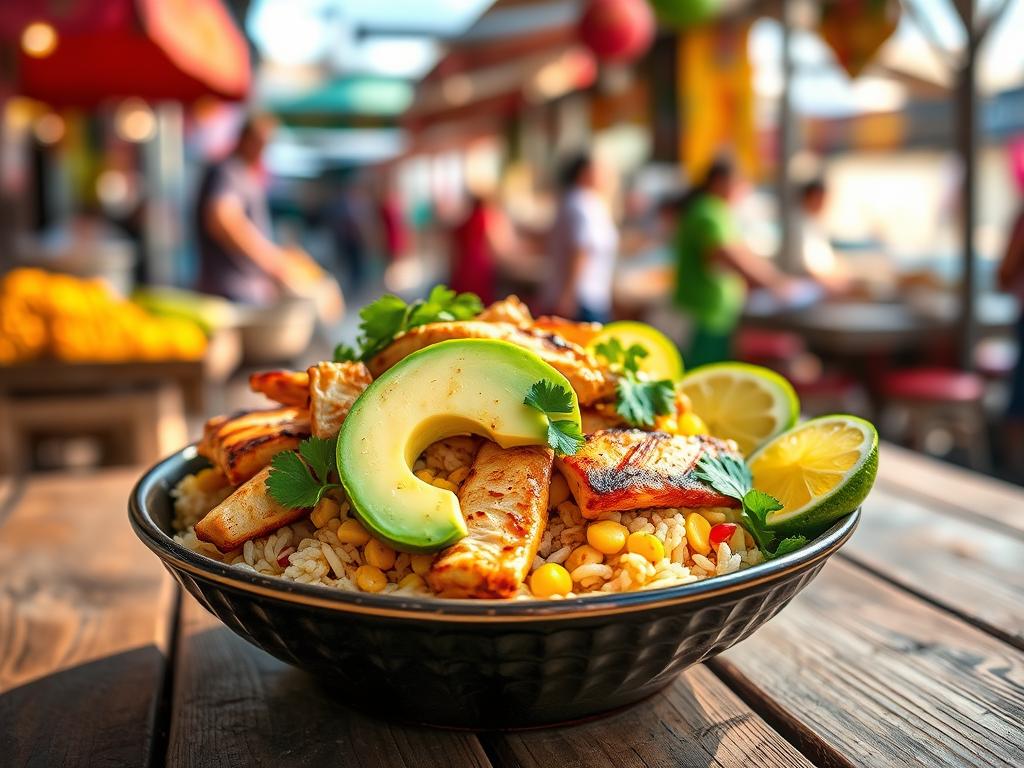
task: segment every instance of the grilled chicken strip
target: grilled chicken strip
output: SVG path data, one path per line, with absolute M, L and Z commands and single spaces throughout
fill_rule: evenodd
M 556 335 L 531 329 L 520 329 L 510 323 L 470 321 L 432 323 L 414 328 L 402 334 L 369 362 L 370 372 L 376 377 L 408 355 L 420 349 L 448 339 L 480 338 L 505 340 L 533 351 L 567 378 L 576 392 L 580 403 L 586 404 L 612 398 L 615 391 L 615 379 L 613 374 L 580 347 L 567 341 Z
M 719 493 L 695 476 L 695 464 L 704 452 L 716 455 L 727 452 L 741 458 L 734 444 L 707 436 L 686 437 L 632 429 L 609 429 L 587 435 L 585 444 L 576 454 L 558 457 L 557 462 L 584 517 L 591 520 L 605 512 L 657 508 L 739 507 L 736 501 Z
M 321 438 L 332 438 L 338 434 L 342 423 L 358 397 L 373 381 L 365 365 L 359 362 L 348 362 L 342 363 L 322 362 L 307 369 L 312 435 Z
M 446 597 L 475 598 L 507 598 L 513 596 L 532 565 L 547 521 L 548 494 L 553 458 L 552 451 L 546 447 L 534 446 L 503 449 L 489 441 L 480 448 L 471 471 L 458 492 L 469 534 L 438 556 L 426 578 L 433 590 Z
M 584 348 L 602 329 L 601 324 L 590 322 L 579 322 L 556 316 L 541 316 L 534 321 L 533 328 L 546 333 L 552 333 Z
M 270 467 L 265 467 L 212 510 L 195 525 L 196 536 L 201 540 L 212 543 L 224 553 L 238 548 L 251 539 L 268 534 L 302 517 L 307 511 L 302 509 L 290 509 L 279 505 L 270 498 L 266 490 L 266 481 L 270 471 Z
M 310 380 L 307 372 L 277 370 L 251 374 L 249 378 L 250 389 L 255 392 L 263 394 L 271 400 L 286 406 L 302 408 L 308 407 L 310 394 Z
M 477 321 L 492 322 L 505 322 L 523 328 L 530 327 L 533 323 L 533 317 L 528 307 L 515 295 L 510 295 L 504 299 L 494 302 L 484 309 L 477 317 Z
M 198 453 L 217 465 L 232 485 L 238 485 L 252 477 L 270 463 L 274 455 L 283 450 L 297 448 L 301 440 L 310 436 L 309 414 L 305 409 L 283 407 L 276 409 L 245 412 L 230 417 L 224 416 L 215 417 L 206 423 L 203 437 L 198 446 Z

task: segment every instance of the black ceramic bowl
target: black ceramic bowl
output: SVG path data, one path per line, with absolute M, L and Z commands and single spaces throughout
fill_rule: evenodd
M 535 726 L 584 718 L 637 702 L 669 684 L 680 671 L 731 647 L 773 616 L 818 573 L 825 562 L 850 536 L 858 523 L 859 511 L 849 515 L 801 550 L 740 572 L 677 587 L 558 601 L 460 601 L 353 593 L 262 576 L 220 564 L 181 547 L 171 537 L 172 503 L 168 492 L 180 478 L 207 465 L 190 447 L 158 463 L 139 481 L 130 498 L 130 518 L 138 537 L 155 552 L 179 583 L 231 629 L 268 653 L 319 676 L 332 676 L 360 695 L 349 699 L 385 717 L 449 727 L 506 728 Z

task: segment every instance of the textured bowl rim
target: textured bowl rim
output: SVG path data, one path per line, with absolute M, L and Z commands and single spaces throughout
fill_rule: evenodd
M 720 596 L 780 580 L 793 572 L 809 570 L 839 549 L 850 537 L 858 525 L 861 512 L 859 508 L 837 521 L 831 528 L 804 547 L 784 556 L 735 572 L 686 584 L 645 590 L 558 600 L 480 600 L 384 595 L 345 591 L 322 585 L 302 584 L 229 566 L 194 552 L 179 544 L 158 526 L 147 508 L 146 499 L 160 483 L 178 480 L 178 470 L 186 468 L 199 457 L 193 444 L 165 458 L 146 471 L 132 490 L 128 503 L 130 521 L 137 537 L 169 567 L 238 591 L 293 604 L 352 613 L 396 618 L 464 622 L 509 622 L 591 617 L 648 610 L 691 602 L 712 600 Z

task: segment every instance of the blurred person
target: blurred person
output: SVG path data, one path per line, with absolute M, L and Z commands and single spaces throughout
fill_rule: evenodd
M 350 182 L 344 182 L 334 190 L 334 194 L 325 207 L 324 214 L 324 222 L 333 242 L 336 260 L 341 272 L 338 279 L 343 279 L 346 292 L 357 293 L 363 285 L 367 274 L 370 249 L 366 229 L 366 224 L 370 211 L 357 185 Z
M 676 258 L 676 274 L 675 303 L 695 324 L 687 362 L 688 367 L 730 359 L 733 334 L 739 322 L 746 296 L 746 286 L 761 287 L 784 296 L 788 291 L 788 280 L 769 262 L 750 252 L 737 241 L 730 204 L 736 181 L 734 168 L 728 160 L 718 159 L 708 168 L 703 180 L 679 201 L 679 219 L 673 247 Z
M 203 173 L 196 201 L 195 220 L 200 261 L 198 290 L 244 303 L 264 305 L 272 303 L 280 297 L 280 286 L 287 278 L 288 252 L 273 242 L 269 209 L 263 180 L 262 155 L 276 124 L 270 116 L 252 115 L 244 121 L 233 149 L 225 158 L 209 165 Z
M 493 204 L 487 195 L 470 193 L 469 198 L 469 209 L 467 214 L 452 230 L 452 253 L 450 287 L 458 292 L 471 292 L 477 294 L 485 304 L 492 303 L 497 297 L 498 265 L 501 259 L 510 257 L 514 249 L 515 238 L 507 219 L 499 207 Z
M 1015 220 L 1003 259 L 998 270 L 998 284 L 1000 289 L 1016 296 L 1021 306 L 1021 313 L 1017 323 L 1018 359 L 1012 376 L 1011 391 L 1005 419 L 1006 461 L 1012 472 L 1016 473 L 1019 479 L 1024 479 L 1024 209 L 1022 209 Z
M 799 189 L 800 217 L 801 259 L 803 270 L 833 293 L 842 293 L 849 289 L 849 279 L 833 248 L 822 222 L 822 214 L 826 201 L 827 190 L 824 180 L 818 178 L 805 183 Z
M 619 240 L 619 234 L 607 205 L 597 191 L 595 167 L 589 154 L 581 153 L 570 157 L 564 162 L 559 175 L 559 198 L 558 209 L 549 240 L 549 251 L 552 272 L 539 300 L 543 310 L 565 317 L 590 322 L 606 322 L 611 319 L 612 299 L 612 283 Z

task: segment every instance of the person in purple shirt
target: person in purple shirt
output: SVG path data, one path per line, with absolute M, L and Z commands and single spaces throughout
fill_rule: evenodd
M 200 184 L 195 209 L 195 223 L 200 260 L 198 287 L 201 291 L 246 304 L 265 305 L 274 303 L 280 296 L 280 283 L 284 279 L 287 260 L 287 254 L 272 241 L 269 209 L 263 184 L 262 153 L 275 127 L 272 117 L 258 115 L 248 117 L 242 126 L 234 148 L 227 157 L 206 167 Z

